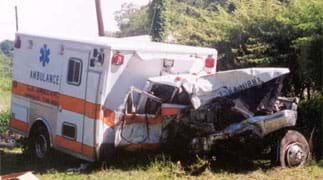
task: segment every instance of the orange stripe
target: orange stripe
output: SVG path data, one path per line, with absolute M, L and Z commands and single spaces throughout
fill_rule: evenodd
M 84 144 L 82 144 L 76 141 L 72 140 L 70 140 L 61 136 L 56 135 L 55 142 L 56 145 L 72 151 L 78 153 L 79 153 L 87 157 L 91 158 L 95 158 L 95 148 Z
M 103 122 L 109 126 L 110 127 L 114 127 L 115 114 L 112 110 L 108 109 L 104 109 L 103 111 L 104 113 Z
M 82 146 L 82 154 L 87 157 L 94 158 L 95 158 L 95 148 L 84 144 Z
M 22 121 L 12 118 L 11 117 L 9 124 L 9 126 L 13 128 L 24 132 L 28 132 L 28 124 Z
M 60 95 L 59 100 L 59 105 L 61 105 L 64 110 L 66 110 L 74 112 L 81 114 L 84 114 L 85 104 L 84 106 L 85 101 L 81 99 L 65 95 Z
M 81 114 L 83 114 L 88 117 L 94 119 L 98 118 L 100 115 L 100 109 L 101 105 L 89 102 L 86 101 L 82 99 L 69 96 L 65 95 L 60 95 L 59 98 L 59 103 L 62 107 L 63 109 Z
M 56 135 L 55 142 L 55 144 L 61 147 L 71 150 L 75 152 L 81 153 L 82 151 L 82 144 L 78 142 L 71 140 L 65 138 L 60 136 Z
M 162 108 L 161 113 L 161 115 L 165 115 L 163 116 L 170 115 L 176 115 L 177 114 L 182 110 L 178 108 Z
M 61 105 L 63 109 L 71 111 L 76 113 L 83 114 L 88 117 L 94 119 L 98 118 L 100 114 L 100 109 L 101 105 L 85 101 L 86 100 L 82 99 L 61 94 L 60 93 L 41 88 L 29 85 L 15 81 L 13 81 L 12 90 L 13 94 L 25 97 L 42 102 L 50 104 L 57 106 Z
M 12 92 L 13 94 L 29 98 L 39 101 L 58 106 L 59 93 L 57 92 L 51 91 L 33 86 L 17 82 L 18 81 L 13 81 L 12 88 Z
M 98 119 L 100 116 L 100 112 L 102 108 L 101 109 L 101 105 L 89 102 L 84 102 L 86 103 L 85 105 L 86 107 L 85 116 L 89 117 L 93 119 Z
M 59 92 L 50 91 L 46 89 L 40 88 L 22 83 L 13 80 L 12 91 L 13 94 L 29 98 L 35 100 L 50 104 L 57 106 L 61 105 L 63 109 L 71 111 L 76 113 L 83 114 L 88 117 L 92 119 L 100 119 L 100 114 L 102 110 L 102 105 L 88 102 L 83 99 L 78 98 L 65 95 L 58 93 Z M 110 112 L 106 114 L 103 118 L 104 123 L 111 127 L 115 126 L 114 125 L 114 113 L 111 109 Z
M 149 124 L 159 124 L 163 122 L 161 121 L 163 121 L 161 117 L 157 117 L 151 118 L 147 117 L 147 120 L 145 116 L 129 115 L 128 113 L 127 115 L 121 116 L 121 121 L 124 120 L 126 121 L 126 124 L 141 123 L 145 123 L 147 122 Z M 122 118 L 125 117 L 124 119 Z

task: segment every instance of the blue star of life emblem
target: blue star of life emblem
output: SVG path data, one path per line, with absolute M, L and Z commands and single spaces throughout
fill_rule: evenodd
M 49 58 L 50 53 L 50 49 L 48 49 L 46 44 L 44 44 L 44 46 L 40 49 L 40 53 L 41 55 L 39 59 L 42 64 L 43 67 L 45 67 L 45 65 L 49 63 L 50 59 Z

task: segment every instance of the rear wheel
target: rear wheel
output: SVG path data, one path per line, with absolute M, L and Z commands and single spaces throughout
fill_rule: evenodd
M 278 154 L 279 152 L 279 157 L 280 165 L 283 167 L 295 167 L 302 166 L 308 162 L 310 155 L 310 148 L 308 143 L 304 136 L 300 133 L 296 131 L 290 130 L 285 133 L 285 135 L 281 138 L 279 148 Z

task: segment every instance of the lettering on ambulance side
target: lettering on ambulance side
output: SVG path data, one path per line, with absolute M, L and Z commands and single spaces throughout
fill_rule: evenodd
M 60 76 L 55 74 L 46 73 L 34 70 L 30 70 L 30 75 L 28 76 L 32 79 L 39 81 L 56 85 L 59 85 L 60 83 Z M 46 44 L 44 44 L 41 48 L 39 52 L 40 52 L 39 61 L 41 63 L 42 67 L 44 67 L 50 63 L 50 50 Z
M 43 72 L 35 71 L 31 70 L 30 73 L 30 78 L 36 80 L 48 83 L 50 83 L 55 85 L 59 85 L 60 83 L 60 77 L 59 75 L 44 73 Z
M 215 94 L 218 96 L 228 96 L 237 92 L 253 87 L 257 86 L 263 83 L 263 82 L 260 78 L 256 77 L 255 79 L 248 80 L 237 85 L 232 87 L 229 87 L 225 86 L 220 88 L 215 91 Z

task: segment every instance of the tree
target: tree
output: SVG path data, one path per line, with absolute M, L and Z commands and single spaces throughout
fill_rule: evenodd
M 148 6 L 142 7 L 138 7 L 131 3 L 124 3 L 122 6 L 121 10 L 115 12 L 115 19 L 120 30 L 121 31 L 117 33 L 117 36 L 122 37 L 139 35 L 148 34 L 150 29 L 150 25 L 151 19 L 149 15 L 148 16 L 149 11 L 149 7 Z
M 161 41 L 165 39 L 169 31 L 170 21 L 170 12 L 171 0 L 153 0 L 152 5 L 151 3 L 151 8 L 153 11 L 152 21 L 151 32 L 152 39 L 155 41 Z

